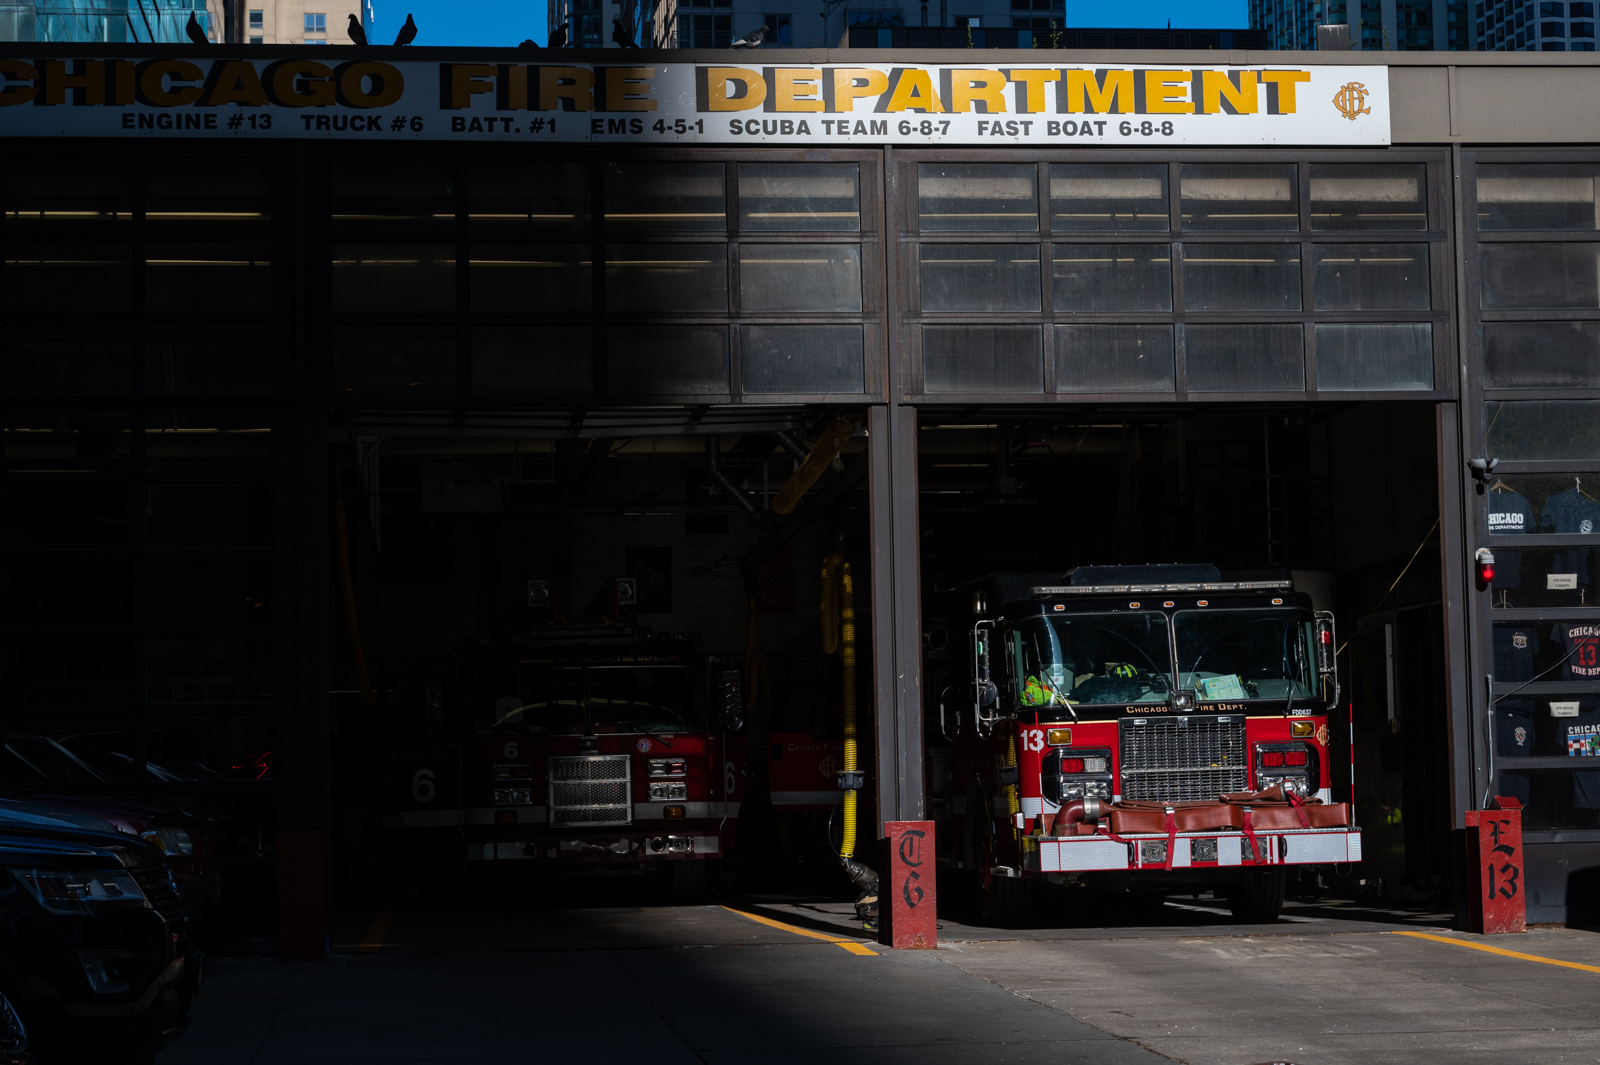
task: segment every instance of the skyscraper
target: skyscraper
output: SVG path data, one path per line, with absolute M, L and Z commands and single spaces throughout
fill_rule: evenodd
M 1351 25 L 1351 49 L 1370 51 L 1467 50 L 1474 45 L 1468 22 L 1468 0 L 1250 0 L 1250 26 L 1268 32 L 1274 49 L 1316 49 L 1315 27 L 1320 23 Z

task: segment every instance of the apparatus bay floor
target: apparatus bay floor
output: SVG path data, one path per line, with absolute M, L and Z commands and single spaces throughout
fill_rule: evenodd
M 158 1056 L 161 1065 L 462 1062 L 709 1063 L 1102 1063 L 1189 1062 L 1195 1065 L 1570 1062 L 1600 1062 L 1600 972 L 1549 964 L 1562 960 L 1600 969 L 1600 934 L 1543 928 L 1520 936 L 1477 937 L 1446 931 L 1444 915 L 1356 910 L 1346 904 L 1295 904 L 1273 925 L 1237 925 L 1209 899 L 1175 898 L 1139 922 L 1110 927 L 1042 920 L 1026 930 L 975 928 L 946 920 L 937 952 L 851 953 L 839 945 L 753 921 L 736 909 L 825 935 L 861 938 L 845 904 L 768 896 L 697 906 L 419 906 L 348 914 L 335 925 L 335 958 L 320 964 L 282 965 L 266 959 L 215 959 L 188 1035 Z M 1550 959 L 1537 962 L 1397 933 L 1416 931 Z

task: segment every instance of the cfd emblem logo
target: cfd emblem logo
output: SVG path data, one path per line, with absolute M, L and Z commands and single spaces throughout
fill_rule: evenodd
M 1363 83 L 1352 81 L 1341 87 L 1332 99 L 1333 104 L 1346 119 L 1353 121 L 1361 114 L 1371 114 L 1371 108 L 1365 105 L 1369 93 Z
M 1512 643 L 1514 647 L 1519 650 L 1524 649 L 1528 646 L 1528 639 L 1526 634 L 1522 632 L 1515 632 L 1512 636 Z

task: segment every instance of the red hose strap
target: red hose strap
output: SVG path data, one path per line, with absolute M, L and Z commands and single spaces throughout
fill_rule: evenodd
M 1243 814 L 1241 828 L 1250 845 L 1250 858 L 1245 859 L 1241 855 L 1241 860 L 1246 864 L 1261 864 L 1265 861 L 1261 850 L 1258 845 L 1256 834 L 1253 827 L 1250 809 L 1246 807 Z
M 1286 791 L 1286 795 L 1292 806 L 1296 812 L 1304 828 L 1310 828 L 1309 818 L 1304 808 L 1305 806 L 1304 800 L 1297 794 L 1291 791 Z
M 1168 806 L 1165 815 L 1167 838 L 1165 857 L 1162 867 L 1164 871 L 1170 871 L 1172 865 L 1177 829 L 1172 808 Z

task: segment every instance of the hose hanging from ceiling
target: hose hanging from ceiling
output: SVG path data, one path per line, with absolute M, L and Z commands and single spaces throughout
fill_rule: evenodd
M 853 607 L 853 577 L 841 542 L 823 562 L 821 586 L 822 642 L 825 654 L 840 654 L 842 667 L 843 759 L 844 785 L 857 784 L 860 767 L 856 697 L 856 676 L 855 615 Z M 843 799 L 843 832 L 839 856 L 847 861 L 854 858 L 857 841 L 859 786 L 845 788 Z

